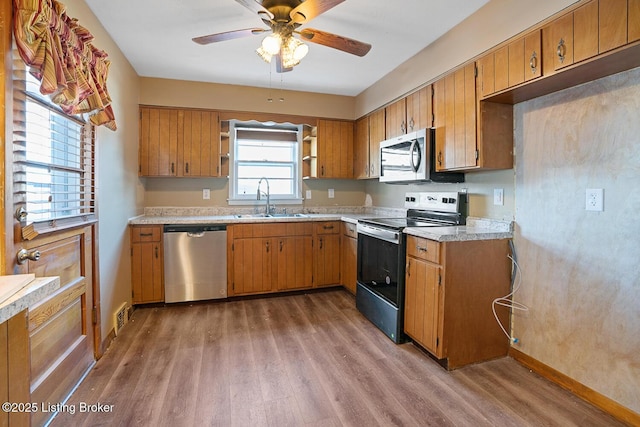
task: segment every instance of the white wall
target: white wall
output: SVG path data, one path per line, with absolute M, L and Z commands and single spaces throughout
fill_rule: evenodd
M 75 18 L 95 36 L 94 45 L 108 53 L 111 64 L 107 85 L 115 114 L 118 130 L 113 132 L 103 127 L 97 128 L 97 192 L 99 225 L 98 230 L 99 278 L 101 298 L 101 314 L 102 340 L 113 328 L 113 313 L 124 301 L 130 304 L 131 298 L 129 240 L 127 224 L 129 218 L 142 211 L 144 203 L 144 193 L 137 176 L 138 118 L 138 105 L 139 79 L 134 70 L 83 0 L 64 0 L 68 15 Z
M 640 414 L 640 223 L 637 219 L 640 205 L 640 67 L 633 70 L 523 103 L 515 106 L 516 140 L 516 247 L 523 274 L 523 283 L 515 299 L 529 306 L 530 311 L 514 316 L 514 334 L 520 341 L 516 348 Z M 585 192 L 586 188 L 604 188 L 604 212 L 585 211 Z

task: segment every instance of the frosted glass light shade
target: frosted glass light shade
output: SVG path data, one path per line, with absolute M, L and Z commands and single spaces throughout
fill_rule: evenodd
M 261 47 L 267 52 L 272 55 L 277 55 L 280 50 L 282 42 L 280 36 L 275 34 L 271 34 L 263 39 Z

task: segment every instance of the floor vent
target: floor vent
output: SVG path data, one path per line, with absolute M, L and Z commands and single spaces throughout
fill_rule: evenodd
M 114 319 L 115 331 L 116 337 L 120 330 L 124 325 L 128 323 L 129 317 L 129 313 L 126 303 L 123 303 L 121 307 L 114 313 Z

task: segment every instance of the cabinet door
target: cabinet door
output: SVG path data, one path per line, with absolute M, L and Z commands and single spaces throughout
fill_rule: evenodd
M 614 49 L 627 43 L 627 17 L 628 9 L 627 0 L 599 0 L 599 26 L 598 30 L 599 38 L 599 54 Z
M 325 234 L 317 236 L 316 241 L 316 286 L 324 286 L 340 284 L 340 234 Z
M 542 68 L 541 63 L 542 59 L 541 48 L 542 44 L 541 39 L 541 30 L 536 30 L 524 37 L 524 80 L 529 81 L 539 77 L 542 75 Z
M 369 120 L 369 178 L 378 178 L 380 169 L 380 143 L 385 140 L 385 110 L 381 109 L 371 114 Z
M 215 177 L 220 175 L 220 130 L 218 113 L 213 111 L 197 110 L 183 110 L 182 153 L 182 167 L 180 173 L 181 176 L 190 177 Z
M 273 239 L 263 238 L 241 238 L 233 240 L 233 276 L 232 291 L 234 295 L 268 292 L 272 290 L 274 281 L 273 274 L 274 269 L 272 268 L 276 260 Z
M 574 18 L 574 50 L 573 54 L 575 63 L 592 57 L 598 54 L 598 1 L 593 1 L 578 8 L 573 12 Z
M 176 176 L 177 167 L 178 127 L 178 111 L 174 109 L 167 109 L 144 107 L 140 107 L 139 150 L 139 176 Z
M 574 50 L 573 45 L 574 38 L 573 25 L 573 13 L 569 13 L 551 22 L 550 31 L 554 53 L 553 58 L 554 71 L 567 66 L 573 64 L 573 54 Z
M 484 56 L 477 61 L 478 69 L 478 84 L 480 96 L 485 97 L 492 94 L 496 91 L 495 88 L 495 53 L 493 52 Z
M 406 278 L 404 326 L 405 333 L 415 340 L 426 349 L 438 357 L 442 357 L 440 350 L 439 330 L 440 312 L 439 267 L 430 263 L 412 258 L 408 258 L 406 269 Z
M 404 134 L 407 132 L 406 113 L 406 101 L 404 98 L 391 104 L 385 108 L 385 130 L 386 132 L 385 139 L 390 139 Z
M 429 128 L 433 126 L 432 101 L 432 87 L 429 85 L 407 96 L 406 101 L 406 110 L 407 132 L 413 132 L 425 128 Z
M 370 154 L 369 150 L 370 146 L 369 142 L 370 138 L 369 133 L 369 116 L 366 116 L 356 121 L 355 128 L 354 165 L 354 178 L 359 179 L 368 178 L 370 169 L 369 162 Z
M 357 270 L 357 238 L 353 238 L 343 234 L 341 245 L 342 256 L 341 257 L 341 269 L 340 276 L 342 279 L 342 285 L 354 295 L 356 292 Z
M 628 0 L 628 43 L 640 40 L 640 0 Z
M 354 133 L 353 122 L 328 120 L 319 120 L 317 128 L 317 176 L 321 178 L 352 178 L 354 164 L 353 160 L 354 140 L 353 142 Z
M 282 237 L 275 239 L 277 242 L 277 275 L 277 290 L 287 290 L 309 288 L 313 285 L 313 236 L 297 236 L 295 237 Z
M 133 304 L 160 302 L 164 301 L 164 291 L 162 275 L 163 273 L 163 265 L 162 248 L 160 242 L 145 242 L 141 243 L 132 243 L 132 300 Z
M 436 169 L 440 171 L 470 168 L 477 166 L 476 125 L 476 96 L 475 63 L 471 63 L 440 80 L 434 83 L 434 102 L 436 114 Z

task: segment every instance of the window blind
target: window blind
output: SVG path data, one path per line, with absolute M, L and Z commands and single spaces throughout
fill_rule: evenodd
M 39 93 L 39 82 L 27 72 L 26 67 L 14 49 L 13 72 L 13 197 L 15 211 L 22 209 L 28 214 L 21 222 L 23 226 L 23 238 L 28 238 L 43 232 L 64 228 L 95 219 L 95 145 L 94 127 L 79 116 L 69 116 L 47 98 Z M 25 228 L 31 231 L 25 234 Z

